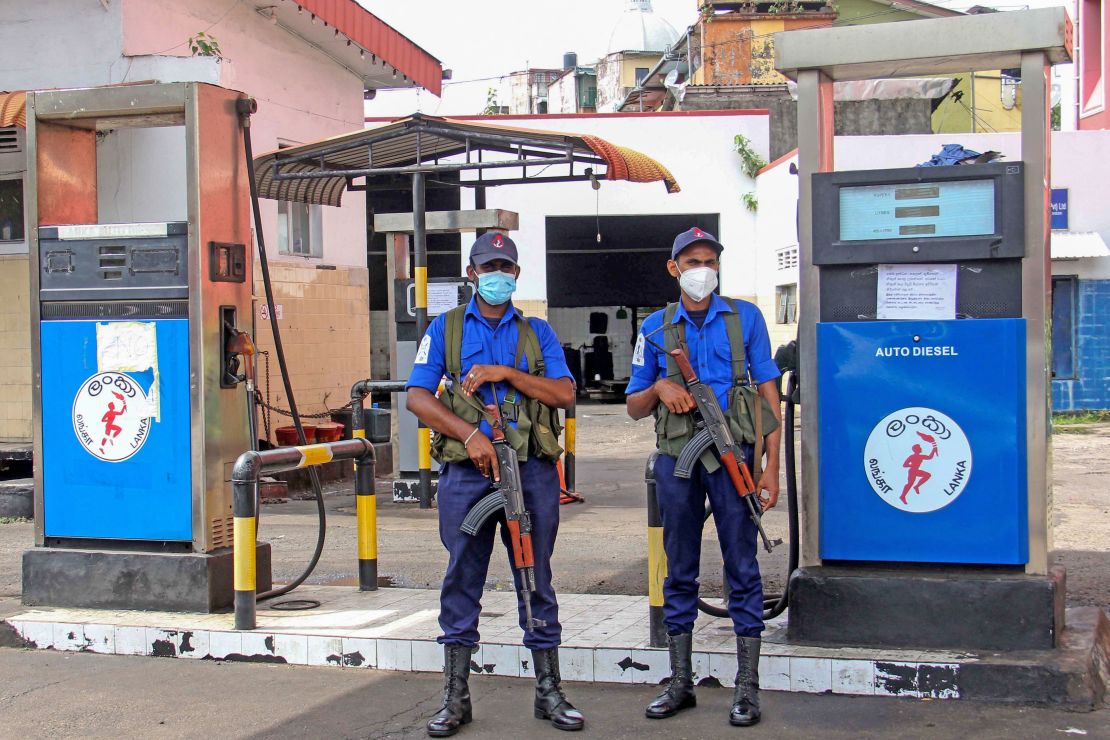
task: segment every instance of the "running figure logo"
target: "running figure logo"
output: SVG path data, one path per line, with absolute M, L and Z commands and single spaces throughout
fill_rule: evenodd
M 140 450 L 147 440 L 152 423 L 148 398 L 135 379 L 125 373 L 113 372 L 96 373 L 82 384 L 75 397 L 72 412 L 73 429 L 80 444 L 90 454 L 103 461 L 114 463 L 128 459 Z
M 125 414 L 127 410 L 126 398 L 122 394 L 113 391 L 112 395 L 122 403 L 122 408 L 117 411 L 114 402 L 108 401 L 108 409 L 100 419 L 104 424 L 104 436 L 101 441 L 100 446 L 100 452 L 103 454 L 106 445 L 114 445 L 114 441 L 119 435 L 123 431 L 121 427 L 115 423 L 116 418 Z
M 931 478 L 931 474 L 921 469 L 922 463 L 937 456 L 938 448 L 935 438 L 918 431 L 918 436 L 924 441 L 931 444 L 932 448 L 928 455 L 923 454 L 921 444 L 914 444 L 912 448 L 913 452 L 909 455 L 903 463 L 903 467 L 909 469 L 907 480 L 900 497 L 901 503 L 906 504 L 906 497 L 912 488 L 916 494 L 920 494 L 920 487 Z
M 864 452 L 864 472 L 873 491 L 889 505 L 901 511 L 912 513 L 928 513 L 948 506 L 965 490 L 971 473 L 972 453 L 966 434 L 952 418 L 937 410 L 924 407 L 909 407 L 894 412 L 879 420 L 869 435 Z

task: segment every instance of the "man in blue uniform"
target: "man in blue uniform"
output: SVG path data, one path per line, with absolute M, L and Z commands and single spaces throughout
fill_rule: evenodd
M 532 650 L 536 679 L 535 716 L 563 730 L 580 730 L 584 724 L 583 716 L 566 699 L 561 689 L 558 656 L 561 633 L 556 596 L 551 584 L 550 559 L 558 530 L 560 485 L 554 461 L 559 456 L 557 410 L 573 405 L 575 390 L 560 343 L 549 324 L 539 318 L 526 318 L 510 303 L 520 271 L 516 246 L 505 234 L 490 232 L 479 237 L 471 247 L 467 276 L 476 286 L 476 296 L 467 304 L 435 318 L 421 341 L 407 386 L 409 410 L 436 433 L 432 452 L 441 463 L 438 491 L 440 537 L 450 556 L 441 592 L 440 628 L 445 658 L 444 706 L 426 725 L 429 736 L 451 736 L 472 717 L 468 678 L 471 654 L 479 640 L 478 626 L 482 593 L 493 547 L 498 518 L 492 516 L 474 537 L 459 531 L 464 516 L 500 476 L 488 418 L 480 409 L 496 403 L 511 428 L 506 436 L 519 454 L 524 503 L 531 516 L 536 588 L 532 597 L 532 612 L 540 624 L 524 634 L 524 645 Z M 439 399 L 434 394 L 445 374 L 453 382 Z M 510 541 L 501 515 L 501 536 L 508 551 Z M 526 626 L 523 603 L 518 603 L 522 629 Z
M 756 556 L 757 530 L 726 471 L 704 454 L 689 479 L 675 476 L 676 456 L 692 435 L 691 415 L 697 404 L 674 369 L 668 372 L 668 357 L 644 337 L 668 349 L 684 341 L 691 363 L 701 380 L 712 387 L 733 429 L 754 427 L 739 411 L 749 405 L 733 401 L 754 382 L 759 392 L 754 405 L 764 417 L 766 464 L 756 484 L 764 511 L 776 504 L 779 490 L 778 369 L 772 359 L 766 323 L 757 307 L 747 301 L 726 299 L 715 294 L 722 245 L 710 234 L 695 227 L 677 236 L 666 268 L 681 286 L 680 301 L 650 315 L 642 325 L 633 356 L 631 378 L 627 388 L 627 411 L 634 420 L 655 414 L 659 453 L 654 470 L 669 572 L 664 584 L 664 619 L 668 634 L 672 675 L 665 691 L 646 708 L 647 718 L 666 718 L 696 704 L 692 676 L 692 632 L 697 613 L 698 581 L 705 500 L 708 494 L 722 551 L 729 611 L 737 638 L 738 673 L 730 722 L 741 727 L 759 722 L 758 665 L 763 607 L 762 587 Z M 749 466 L 754 462 L 752 445 L 744 444 Z M 768 409 L 760 408 L 759 397 L 767 400 Z

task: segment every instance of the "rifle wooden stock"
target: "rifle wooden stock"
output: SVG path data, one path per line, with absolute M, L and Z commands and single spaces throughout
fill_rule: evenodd
M 683 377 L 687 384 L 699 383 L 699 378 L 692 365 L 685 351 L 681 348 L 677 348 L 669 353 L 676 362 Z
M 514 563 L 517 568 L 530 567 L 534 566 L 534 558 L 530 533 L 521 534 L 520 523 L 516 520 L 508 520 L 506 523 L 510 533 L 510 537 L 513 551 Z

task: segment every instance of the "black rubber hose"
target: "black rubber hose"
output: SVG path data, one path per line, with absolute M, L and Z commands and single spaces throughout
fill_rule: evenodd
M 788 380 L 783 423 L 785 430 L 785 467 L 787 494 L 789 545 L 787 582 L 798 566 L 800 550 L 799 536 L 798 499 L 794 422 L 795 418 L 798 384 L 796 371 L 792 371 Z M 782 594 L 765 595 L 763 601 L 764 611 L 763 618 L 767 620 L 779 616 L 787 608 L 789 600 L 787 587 Z M 699 598 L 698 603 L 699 610 L 711 616 L 724 618 L 729 616 L 727 607 L 717 607 Z M 707 521 L 711 514 L 711 509 L 707 504 L 705 517 Z
M 253 99 L 243 98 L 236 103 L 242 125 L 246 164 L 254 223 L 263 283 L 274 341 L 274 347 L 285 392 L 300 445 L 306 445 L 307 441 L 292 389 L 277 318 L 264 239 L 253 159 L 253 151 L 250 130 L 250 115 L 254 112 L 255 104 Z M 315 550 L 309 563 L 303 572 L 290 583 L 258 594 L 256 600 L 261 601 L 287 594 L 303 583 L 317 566 L 324 548 L 326 531 L 326 514 L 321 485 L 315 468 L 309 466 L 307 470 L 316 501 L 319 525 Z
M 775 603 L 764 613 L 764 619 L 770 619 L 779 616 L 789 605 L 789 579 L 798 568 L 800 551 L 800 532 L 798 506 L 797 474 L 794 430 L 798 387 L 797 370 L 790 372 L 790 377 L 787 385 L 786 400 L 783 423 L 785 430 L 785 472 L 787 492 L 789 546 L 787 579 L 783 594 L 779 596 Z

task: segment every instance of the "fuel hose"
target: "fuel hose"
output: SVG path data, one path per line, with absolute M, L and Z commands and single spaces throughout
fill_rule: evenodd
M 306 445 L 307 441 L 291 384 L 276 311 L 264 238 L 253 158 L 253 153 L 250 126 L 250 117 L 258 107 L 253 98 L 240 98 L 236 105 L 241 124 L 256 240 L 266 303 L 269 313 L 279 371 L 300 445 Z M 257 601 L 263 601 L 287 594 L 302 584 L 315 569 L 323 552 L 326 532 L 326 514 L 321 486 L 315 467 L 307 467 L 307 471 L 316 502 L 318 518 L 318 534 L 314 552 L 304 571 L 290 583 L 258 594 Z

